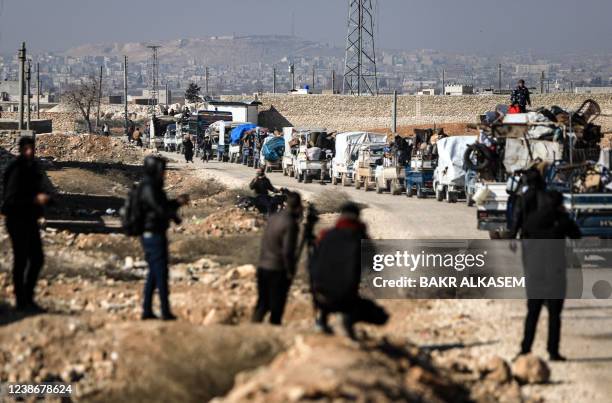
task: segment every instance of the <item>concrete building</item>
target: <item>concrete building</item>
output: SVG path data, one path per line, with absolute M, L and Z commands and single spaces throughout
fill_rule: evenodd
M 231 112 L 233 122 L 246 122 L 256 124 L 258 123 L 258 109 L 261 104 L 259 101 L 245 102 L 221 101 L 209 101 L 207 104 L 207 110 L 212 111 Z
M 437 95 L 438 91 L 434 88 L 424 88 L 416 93 L 416 95 L 425 96 L 430 96 Z
M 446 85 L 445 88 L 445 95 L 457 96 L 462 95 L 470 95 L 474 94 L 474 90 L 473 86 L 469 85 L 457 84 L 455 85 Z

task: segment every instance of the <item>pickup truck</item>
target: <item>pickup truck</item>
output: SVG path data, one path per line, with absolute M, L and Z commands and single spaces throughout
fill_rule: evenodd
M 499 182 L 478 182 L 476 188 L 474 198 L 477 208 L 477 213 L 478 229 L 484 231 L 488 231 L 491 239 L 496 239 L 505 238 L 508 233 L 507 222 L 507 206 L 509 198 L 507 190 L 507 183 Z
M 376 143 L 361 143 L 357 148 L 357 160 L 354 162 L 352 167 L 354 184 L 356 189 L 363 188 L 366 192 L 370 190 L 370 186 L 375 183 L 375 175 L 377 167 L 384 157 L 384 144 Z

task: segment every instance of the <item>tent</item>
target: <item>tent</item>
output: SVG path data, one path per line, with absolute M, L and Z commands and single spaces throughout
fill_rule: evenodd
M 257 126 L 253 124 L 244 124 L 233 129 L 230 134 L 230 142 L 233 146 L 234 145 L 238 144 L 244 135 L 245 132 L 256 128 Z

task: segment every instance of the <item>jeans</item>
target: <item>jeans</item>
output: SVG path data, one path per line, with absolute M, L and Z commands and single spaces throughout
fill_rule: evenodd
M 33 304 L 34 300 L 34 292 L 40 271 L 44 263 L 44 257 L 40 235 L 39 228 L 37 221 L 29 217 L 7 217 L 6 220 L 7 229 L 12 243 L 14 260 L 13 265 L 13 282 L 17 308 L 22 308 Z
M 152 308 L 152 301 L 154 292 L 156 288 L 159 290 L 160 303 L 162 316 L 167 316 L 171 314 L 169 303 L 168 274 L 168 246 L 166 234 L 150 234 L 146 233 L 142 238 L 142 243 L 145 254 L 145 259 L 149 267 L 148 273 L 145 285 L 144 292 L 143 313 L 147 315 L 153 313 Z
M 549 354 L 554 355 L 559 354 L 559 350 L 561 326 L 561 314 L 565 300 L 559 299 L 552 300 L 530 299 L 527 302 L 527 308 L 528 310 L 525 322 L 524 335 L 521 347 L 521 353 L 526 354 L 530 352 L 535 337 L 538 320 L 543 305 L 546 305 L 549 314 L 548 331 L 548 338 L 547 349 Z
M 274 325 L 281 325 L 282 318 L 291 283 L 286 272 L 281 270 L 275 271 L 258 268 L 257 273 L 258 299 L 253 315 L 252 321 L 256 323 L 262 323 L 268 311 L 270 314 L 270 323 Z

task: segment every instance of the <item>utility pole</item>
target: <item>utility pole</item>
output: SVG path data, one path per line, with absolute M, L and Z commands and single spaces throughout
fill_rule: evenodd
M 40 63 L 37 62 L 37 119 L 40 119 L 40 93 L 41 89 L 40 82 Z
M 103 66 L 100 66 L 100 71 L 98 87 L 97 108 L 96 129 L 96 131 L 98 131 L 100 122 L 101 100 L 102 92 L 102 84 Z
M 498 67 L 498 89 L 500 92 L 501 94 L 502 86 L 502 64 L 499 64 Z
M 543 94 L 544 92 L 544 88 L 545 72 L 543 71 L 541 72 L 540 89 L 540 93 Z
M 30 86 L 31 80 L 31 62 L 28 60 L 26 71 L 26 81 L 27 89 L 26 93 L 27 101 L 27 118 L 26 129 L 30 131 L 31 125 L 31 84 Z
M 314 92 L 316 79 L 316 73 L 315 68 L 313 65 L 312 72 L 312 89 L 311 87 L 312 92 Z
M 273 75 L 272 90 L 273 94 L 276 94 L 276 67 L 273 67 Z
M 205 93 L 208 97 L 209 93 L 209 67 L 206 67 L 205 70 Z
M 336 74 L 335 70 L 336 69 L 332 70 L 332 94 L 335 94 L 336 92 Z
M 128 57 L 124 55 L 124 72 L 123 83 L 124 89 L 123 87 L 124 115 L 124 124 L 126 137 L 128 135 L 129 129 L 128 124 L 129 126 L 128 120 L 129 122 L 128 113 L 128 100 L 127 102 L 128 94 Z
M 442 95 L 446 95 L 445 89 L 446 81 L 446 74 L 445 69 L 443 69 L 442 74 Z
M 289 65 L 289 71 L 291 78 L 291 91 L 294 91 L 295 89 L 295 67 L 293 63 Z
M 19 122 L 18 129 L 23 131 L 24 123 L 24 89 L 25 85 L 24 81 L 25 71 L 26 49 L 26 45 L 23 41 L 20 49 L 18 54 L 19 64 L 19 86 L 20 90 L 19 105 Z
M 394 90 L 393 96 L 392 117 L 392 131 L 394 135 L 397 133 L 397 99 L 398 101 L 397 94 L 397 90 Z

